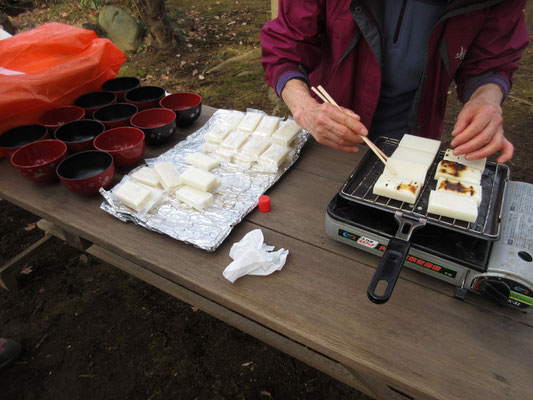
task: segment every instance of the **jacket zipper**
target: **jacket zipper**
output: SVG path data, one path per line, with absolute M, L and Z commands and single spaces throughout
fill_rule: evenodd
M 397 44 L 399 36 L 404 15 L 407 3 L 407 0 L 403 0 L 403 1 L 399 15 L 395 31 L 393 40 L 393 44 Z

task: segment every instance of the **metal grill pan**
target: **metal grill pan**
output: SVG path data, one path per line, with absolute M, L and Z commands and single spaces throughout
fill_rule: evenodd
M 428 213 L 427 209 L 430 190 L 435 189 L 436 185 L 434 178 L 437 165 L 444 155 L 443 150 L 438 154 L 428 171 L 427 176 L 416 203 L 413 205 L 386 197 L 372 194 L 372 190 L 375 183 L 383 171 L 384 166 L 372 151 L 368 151 L 340 190 L 339 195 L 348 200 L 371 207 L 375 207 L 393 214 L 397 211 L 401 211 L 404 216 L 416 219 L 423 218 L 427 223 L 454 230 L 466 234 L 488 240 L 497 240 L 500 233 L 500 225 L 505 187 L 509 178 L 509 170 L 507 166 L 488 161 L 481 180 L 482 192 L 482 200 L 478 210 L 478 219 L 472 223 Z M 398 146 L 398 140 L 384 137 L 380 137 L 374 142 L 387 156 L 391 155 Z

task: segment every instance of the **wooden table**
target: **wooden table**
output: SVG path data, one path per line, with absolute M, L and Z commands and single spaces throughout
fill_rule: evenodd
M 122 222 L 100 209 L 102 197 L 82 198 L 68 191 L 59 183 L 48 186 L 39 186 L 22 178 L 5 159 L 0 162 L 0 197 L 28 210 L 49 222 L 48 230 L 94 255 L 295 357 L 376 398 L 405 398 L 389 387 L 416 398 L 461 399 L 533 399 L 533 317 L 507 308 L 501 308 L 474 294 L 469 294 L 464 302 L 453 298 L 453 286 L 408 269 L 403 270 L 391 300 L 386 305 L 375 305 L 367 299 L 366 290 L 378 262 L 378 258 L 331 239 L 326 235 L 324 223 L 326 206 L 360 159 L 360 154 L 346 154 L 318 145 L 311 139 L 306 145 L 299 160 L 269 192 L 272 200 L 272 211 L 265 214 L 255 211 L 238 224 L 217 251 L 210 253 L 132 224 Z M 254 228 L 261 228 L 268 244 L 289 249 L 290 254 L 283 270 L 267 277 L 245 276 L 232 285 L 221 274 L 230 261 L 228 254 L 231 245 Z M 204 107 L 202 117 L 189 129 L 180 131 L 180 138 L 202 126 L 215 109 Z M 160 153 L 166 148 L 148 149 L 147 158 Z

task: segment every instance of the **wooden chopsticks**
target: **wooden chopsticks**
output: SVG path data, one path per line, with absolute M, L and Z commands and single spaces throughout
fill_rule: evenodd
M 361 135 L 361 138 L 383 163 L 389 170 L 392 174 L 396 175 L 396 172 L 387 162 L 388 157 L 371 141 L 365 136 Z M 322 100 L 323 102 L 332 104 L 336 107 L 341 111 L 344 112 L 340 107 L 326 91 L 320 84 L 318 88 L 312 87 L 311 88 Z

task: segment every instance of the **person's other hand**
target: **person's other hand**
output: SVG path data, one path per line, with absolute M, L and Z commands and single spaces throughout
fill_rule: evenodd
M 499 87 L 493 84 L 488 84 L 477 89 L 463 108 L 459 114 L 452 135 L 454 138 L 451 143 L 451 147 L 455 147 L 454 154 L 459 155 L 465 154 L 467 159 L 477 159 L 484 158 L 501 151 L 501 154 L 498 159 L 498 163 L 503 163 L 511 159 L 514 151 L 514 146 L 508 141 L 504 135 L 501 103 L 503 95 Z
M 295 120 L 302 128 L 306 130 L 320 143 L 345 152 L 354 152 L 359 150 L 358 146 L 364 142 L 360 135 L 367 136 L 368 132 L 365 126 L 360 122 L 360 118 L 352 111 L 343 107 L 342 111 L 328 103 L 320 104 L 309 94 L 309 89 L 305 83 L 299 80 L 291 80 L 287 82 L 282 93 L 282 97 L 291 110 Z

